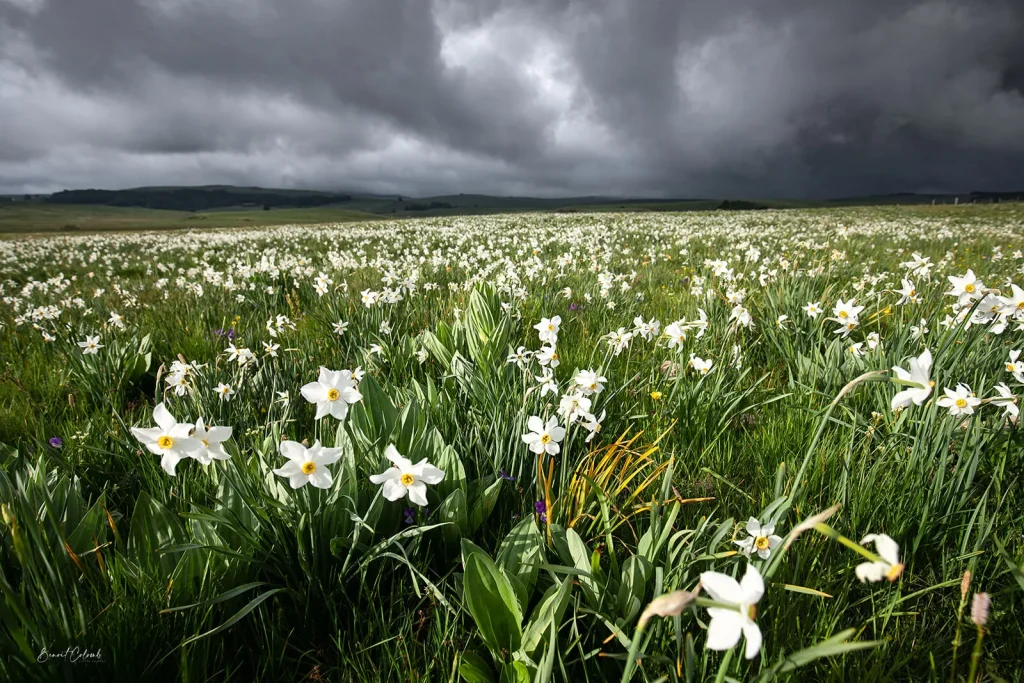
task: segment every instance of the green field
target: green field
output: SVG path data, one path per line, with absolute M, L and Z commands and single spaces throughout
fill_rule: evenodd
M 117 207 L 97 205 L 65 205 L 30 202 L 0 203 L 0 234 L 35 234 L 59 232 L 70 234 L 89 232 L 180 229 L 210 229 L 215 228 L 341 222 L 373 220 L 376 216 L 367 212 L 331 206 L 294 209 L 283 208 L 266 211 L 258 209 L 212 211 L 195 213 L 159 210 L 134 207 Z
M 1017 413 L 1024 380 L 1023 206 L 1012 204 L 731 211 L 558 213 L 533 204 L 529 213 L 360 221 L 358 213 L 330 208 L 192 214 L 27 203 L 0 208 L 0 231 L 54 234 L 0 242 L 0 680 L 211 681 L 1016 681 L 1024 671 L 1024 441 Z

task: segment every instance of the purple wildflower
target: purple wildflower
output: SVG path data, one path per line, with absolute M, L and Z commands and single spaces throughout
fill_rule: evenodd
M 536 514 L 539 515 L 541 522 L 547 522 L 546 511 L 547 511 L 546 502 L 543 500 L 539 500 L 535 502 L 534 506 Z
M 62 438 L 56 436 L 49 439 L 49 443 L 52 447 L 57 448 L 61 448 L 63 444 Z
M 404 509 L 404 521 L 406 525 L 411 525 L 415 523 L 415 516 L 416 512 L 415 509 L 410 507 Z
M 500 478 L 505 480 L 508 481 L 515 481 L 515 478 L 507 474 L 504 470 L 500 470 L 499 473 Z

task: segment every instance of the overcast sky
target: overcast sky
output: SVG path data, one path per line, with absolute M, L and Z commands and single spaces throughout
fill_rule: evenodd
M 192 0 L 0 0 L 0 193 L 43 192 L 71 188 L 220 183 L 427 195 L 460 192 L 527 195 L 602 194 L 689 197 L 830 197 L 883 192 L 1024 189 L 1024 0 Z

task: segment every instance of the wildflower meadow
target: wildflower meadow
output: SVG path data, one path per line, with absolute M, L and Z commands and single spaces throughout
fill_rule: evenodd
M 1008 204 L 735 212 L 520 214 L 218 230 L 68 235 L 0 241 L 0 679 L 7 681 L 528 681 L 1019 680 L 1024 670 L 1024 452 L 1018 413 L 1024 379 L 1024 207 Z

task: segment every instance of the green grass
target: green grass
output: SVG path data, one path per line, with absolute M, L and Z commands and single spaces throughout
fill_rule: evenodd
M 429 681 L 473 679 L 473 666 L 489 672 L 482 680 L 822 680 L 1019 680 L 1024 661 L 1018 638 L 1024 627 L 1024 500 L 1019 489 L 1024 437 L 993 399 L 1000 381 L 1016 396 L 1024 385 L 1005 369 L 1011 350 L 1023 347 L 1018 322 L 942 325 L 953 301 L 947 276 L 973 272 L 1008 301 L 1020 276 L 1021 205 L 978 205 L 727 212 L 486 215 L 225 230 L 67 233 L 0 244 L 0 680 Z M 749 517 L 776 524 L 775 534 L 790 539 L 801 521 L 834 505 L 839 511 L 766 559 L 751 558 L 767 585 L 755 617 L 764 646 L 748 661 L 740 644 L 724 653 L 708 650 L 708 592 L 673 617 L 655 617 L 640 630 L 639 613 L 660 594 L 694 589 L 703 571 L 743 576 L 749 561 L 737 551 Z M 589 443 L 585 420 L 572 423 L 556 457 L 534 455 L 523 441 L 530 417 L 557 415 L 558 399 L 539 390 L 537 360 L 522 369 L 505 361 L 516 348 L 541 349 L 536 323 L 560 315 L 554 378 L 560 393 L 573 393 L 574 371 L 591 368 L 607 378 L 590 407 L 602 428 Z M 173 478 L 130 429 L 150 426 L 159 401 L 179 420 L 233 427 L 225 461 L 178 463 Z M 388 444 L 415 462 L 427 459 L 447 474 L 427 487 L 428 508 L 384 499 L 368 477 L 385 471 Z M 277 474 L 283 439 L 340 448 L 330 489 L 292 488 Z M 317 419 L 300 391 L 322 368 L 366 371 L 345 420 Z M 924 404 L 892 411 L 893 372 L 928 348 L 935 389 Z M 868 558 L 850 547 L 869 534 L 889 534 L 898 544 L 902 573 L 876 583 L 859 582 L 854 569 Z M 636 336 L 616 355 L 607 334 L 634 329 L 634 318 L 691 324 L 681 347 Z M 962 382 L 985 401 L 970 418 L 954 418 L 936 400 Z M 832 306 L 852 298 L 865 307 L 850 337 L 835 335 Z M 36 660 L 69 647 L 103 652 L 103 663 Z M 991 614 L 983 632 L 970 620 L 971 600 L 981 591 L 991 595 Z M 399 301 L 365 305 L 361 292 L 401 289 Z M 932 260 L 928 277 L 902 266 L 916 251 Z M 179 396 L 168 379 L 179 362 L 193 363 Z M 916 303 L 899 304 L 902 278 L 914 280 Z M 255 361 L 239 365 L 228 346 L 253 350 Z M 688 365 L 691 353 L 714 364 L 707 376 Z M 740 297 L 755 326 L 739 325 L 734 308 Z M 85 355 L 77 343 L 96 334 L 103 347 Z M 813 320 L 802 309 L 818 301 L 827 312 Z M 221 382 L 235 390 L 226 402 L 214 390 Z

